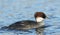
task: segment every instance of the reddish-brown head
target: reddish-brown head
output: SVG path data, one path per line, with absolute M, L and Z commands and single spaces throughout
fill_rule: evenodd
M 37 22 L 40 22 L 46 18 L 46 15 L 42 12 L 36 12 L 34 16 Z

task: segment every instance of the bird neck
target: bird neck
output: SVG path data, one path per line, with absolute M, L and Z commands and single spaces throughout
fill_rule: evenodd
M 38 23 L 40 27 L 43 26 L 44 26 L 44 21 L 40 22 L 36 22 Z

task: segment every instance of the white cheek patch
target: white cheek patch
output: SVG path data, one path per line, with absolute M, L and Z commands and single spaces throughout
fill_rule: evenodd
M 38 22 L 40 22 L 44 20 L 45 19 L 41 17 L 37 17 L 36 20 Z

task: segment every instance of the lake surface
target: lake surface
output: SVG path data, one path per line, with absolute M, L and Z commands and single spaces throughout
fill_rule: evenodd
M 8 26 L 13 23 L 19 21 L 24 20 L 28 20 L 26 19 L 31 20 L 35 20 L 34 17 L 34 13 L 37 12 L 44 12 L 47 16 L 48 18 L 44 21 L 45 23 L 45 25 L 52 25 L 49 27 L 45 28 L 44 33 L 44 35 L 60 35 L 60 23 L 59 25 L 60 21 L 60 0 L 0 0 L 0 30 L 1 29 L 1 27 Z M 34 33 L 36 33 L 35 29 L 29 30 L 33 32 L 32 33 L 24 32 L 22 34 L 22 31 L 16 31 L 12 30 L 14 31 L 9 30 L 9 32 L 6 28 L 5 30 L 1 30 L 0 31 L 0 35 L 37 35 Z

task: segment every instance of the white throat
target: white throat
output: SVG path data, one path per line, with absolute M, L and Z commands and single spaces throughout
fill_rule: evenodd
M 37 17 L 36 20 L 37 22 L 41 22 L 45 19 L 41 17 Z

